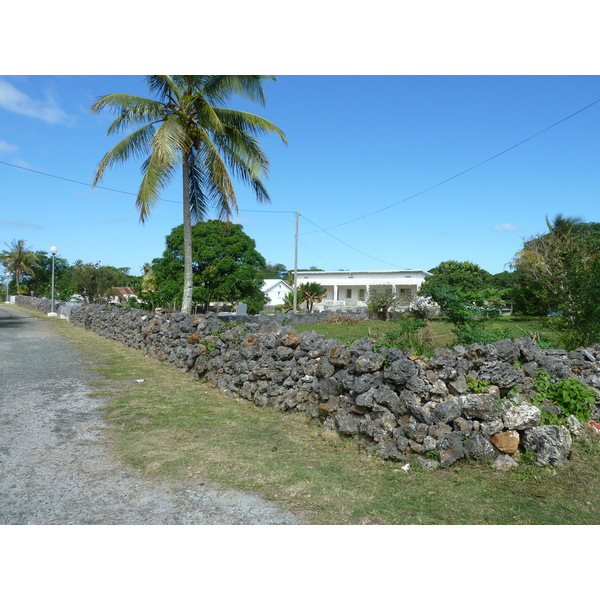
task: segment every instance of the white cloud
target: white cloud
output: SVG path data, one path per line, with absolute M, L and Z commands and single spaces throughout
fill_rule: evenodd
M 68 115 L 59 106 L 55 99 L 48 94 L 44 100 L 33 99 L 19 90 L 10 83 L 4 80 L 0 79 L 0 107 L 11 112 L 28 116 L 39 119 L 51 124 L 55 124 L 66 123 L 69 119 Z
M 505 223 L 506 224 L 496 225 L 492 228 L 496 231 L 507 232 L 517 231 L 521 229 L 523 229 L 522 228 L 515 226 L 511 224 Z
M 14 220 L 0 220 L 0 227 L 7 226 L 11 227 L 24 228 L 34 229 L 45 230 L 45 227 L 43 226 L 26 221 Z
M 3 140 L 0 140 L 0 154 L 8 154 L 15 153 L 18 149 L 17 147 Z

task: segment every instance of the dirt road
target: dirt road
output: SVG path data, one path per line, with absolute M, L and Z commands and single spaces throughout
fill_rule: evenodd
M 107 427 L 100 410 L 105 400 L 90 397 L 89 376 L 82 367 L 80 355 L 42 319 L 36 318 L 9 305 L 0 304 L 0 524 L 144 524 L 300 524 L 299 519 L 254 496 L 233 492 L 218 492 L 203 484 L 173 484 L 163 481 L 147 481 L 122 465 L 108 452 Z

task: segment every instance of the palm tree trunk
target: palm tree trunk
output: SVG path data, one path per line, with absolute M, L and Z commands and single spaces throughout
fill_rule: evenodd
M 191 314 L 192 310 L 193 278 L 192 261 L 192 241 L 190 200 L 189 179 L 189 170 L 188 157 L 184 156 L 182 163 L 183 173 L 183 223 L 184 245 L 184 286 L 181 312 L 185 314 Z

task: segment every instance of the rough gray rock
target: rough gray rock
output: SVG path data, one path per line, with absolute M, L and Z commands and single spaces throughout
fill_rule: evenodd
M 505 411 L 503 415 L 503 423 L 505 428 L 509 430 L 522 430 L 533 427 L 538 426 L 541 420 L 541 412 L 539 408 L 531 404 L 525 403 L 517 406 L 513 406 Z
M 525 448 L 534 452 L 536 456 L 536 465 L 540 466 L 555 465 L 560 465 L 566 460 L 570 453 L 572 445 L 572 440 L 571 436 L 566 428 L 554 425 L 546 425 L 532 428 L 524 431 L 523 438 L 523 443 Z

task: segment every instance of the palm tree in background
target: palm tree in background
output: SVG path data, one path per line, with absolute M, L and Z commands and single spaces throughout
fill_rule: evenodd
M 308 312 L 312 312 L 314 303 L 319 302 L 327 295 L 327 291 L 325 287 L 316 282 L 306 282 L 297 287 L 299 296 L 298 303 L 305 302 Z
M 9 244 L 5 244 L 10 250 L 0 253 L 0 261 L 4 266 L 6 270 L 14 275 L 17 291 L 20 284 L 22 274 L 25 273 L 30 275 L 34 275 L 33 267 L 36 265 L 37 258 L 35 254 L 31 251 L 31 247 L 25 247 L 25 240 L 14 240 Z
M 253 188 L 258 202 L 269 202 L 270 198 L 262 181 L 268 176 L 269 163 L 255 136 L 264 133 L 276 133 L 287 144 L 284 133 L 268 120 L 248 112 L 225 108 L 225 104 L 234 94 L 265 105 L 263 82 L 274 77 L 255 75 L 156 75 L 146 77 L 149 89 L 158 99 L 153 99 L 125 94 L 109 94 L 98 99 L 89 109 L 96 114 L 105 107 L 119 113 L 106 134 L 118 133 L 136 127 L 102 158 L 95 173 L 93 186 L 100 181 L 108 167 L 135 157 L 146 156 L 142 169 L 143 176 L 136 201 L 141 223 L 145 221 L 158 201 L 161 190 L 166 187 L 181 165 L 183 188 L 184 281 L 182 312 L 191 314 L 193 284 L 191 223 L 205 219 L 210 209 L 216 209 L 219 219 L 229 219 L 238 206 L 230 172 Z
M 575 217 L 565 217 L 559 213 L 554 218 L 552 221 L 546 215 L 546 222 L 549 232 L 561 235 L 568 235 L 578 226 L 584 224 L 583 218 Z

